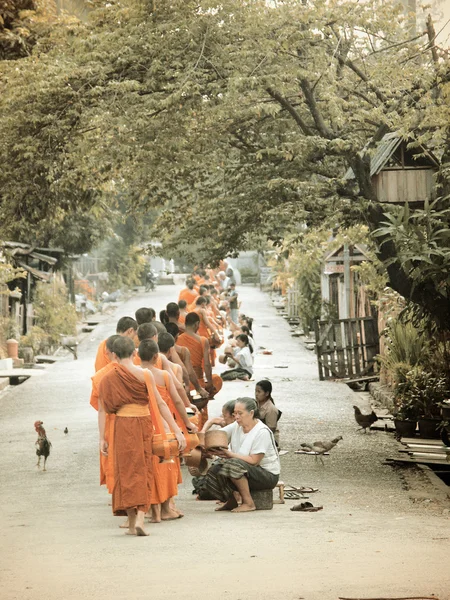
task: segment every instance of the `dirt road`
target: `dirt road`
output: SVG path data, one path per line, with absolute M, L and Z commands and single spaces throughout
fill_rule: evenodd
M 1 393 L 0 481 L 3 506 L 0 531 L 2 599 L 7 600 L 77 600 L 90 597 L 99 600 L 181 599 L 188 600 L 337 600 L 339 596 L 356 598 L 436 596 L 441 600 L 450 600 L 450 570 L 447 565 L 450 534 L 449 504 L 427 489 L 413 502 L 401 473 L 381 464 L 393 448 L 392 435 L 379 432 L 365 435 L 356 431 L 352 408 L 355 402 L 367 410 L 369 401 L 341 384 L 318 381 L 315 357 L 290 336 L 288 327 L 271 306 L 267 297 L 254 288 L 240 288 L 244 311 L 255 317 L 255 343 L 274 350 L 272 356 L 256 354 L 255 378 L 269 377 L 273 382 L 275 400 L 284 414 L 280 423 L 282 447 L 290 451 L 282 460 L 282 477 L 287 483 L 321 488 L 309 501 L 325 506 L 319 513 L 294 513 L 289 510 L 292 500 L 271 510 L 246 514 L 214 513 L 214 503 L 197 501 L 191 494 L 190 477 L 186 471 L 178 503 L 187 516 L 183 519 L 151 526 L 150 538 L 126 537 L 113 516 L 106 491 L 98 486 L 98 455 L 96 414 L 89 405 L 90 379 L 97 344 L 113 332 L 118 318 L 148 304 L 159 310 L 177 295 L 177 287 L 165 286 L 152 293 L 138 295 L 120 307 L 114 317 L 97 328 L 81 346 L 78 361 L 68 360 L 50 367 L 45 375 Z M 321 466 L 313 457 L 293 454 L 301 442 L 333 438 L 340 434 L 344 439 Z M 36 469 L 34 420 L 42 419 L 53 446 L 46 474 Z M 222 403 L 234 397 L 253 394 L 254 382 L 228 382 L 209 411 L 218 414 Z

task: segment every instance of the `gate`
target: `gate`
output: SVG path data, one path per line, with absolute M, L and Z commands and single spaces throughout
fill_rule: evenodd
M 315 327 L 316 349 L 320 380 L 343 378 L 355 379 L 374 375 L 375 357 L 379 352 L 379 337 L 376 319 L 369 317 L 324 321 L 316 320 Z

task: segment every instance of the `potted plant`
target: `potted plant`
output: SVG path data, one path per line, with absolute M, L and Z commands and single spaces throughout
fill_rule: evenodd
M 440 406 L 442 402 L 449 394 L 447 381 L 445 377 L 441 377 L 419 366 L 416 366 L 406 373 L 405 381 L 398 384 L 398 392 L 404 403 L 411 404 L 415 409 L 418 419 L 420 436 L 424 438 L 439 438 L 438 428 L 440 421 Z
M 397 397 L 396 400 L 396 408 L 394 412 L 394 423 L 397 434 L 401 437 L 413 437 L 416 431 L 418 415 L 417 412 L 417 408 L 415 404 L 409 400 L 405 399 L 404 400 Z

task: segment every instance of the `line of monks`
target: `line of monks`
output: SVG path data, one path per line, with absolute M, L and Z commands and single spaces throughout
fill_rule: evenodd
M 98 412 L 100 447 L 100 484 L 105 485 L 112 496 L 113 514 L 127 516 L 127 521 L 121 526 L 127 529 L 126 534 L 142 536 L 148 535 L 144 525 L 145 518 L 154 523 L 181 518 L 182 514 L 175 504 L 178 486 L 182 481 L 179 455 L 189 452 L 192 435 L 202 428 L 208 417 L 207 403 L 220 391 L 223 383 L 221 377 L 211 372 L 215 362 L 215 348 L 221 346 L 225 320 L 219 308 L 221 295 L 226 291 L 220 286 L 226 264 L 216 271 L 197 269 L 186 283 L 186 288 L 180 292 L 178 303 L 172 302 L 160 314 L 160 321 L 156 321 L 155 310 L 143 307 L 137 310 L 134 318 L 124 316 L 118 321 L 115 334 L 100 343 L 96 356 L 90 403 Z M 164 440 L 166 449 L 169 437 L 178 447 L 175 456 L 161 456 L 153 452 L 155 441 Z

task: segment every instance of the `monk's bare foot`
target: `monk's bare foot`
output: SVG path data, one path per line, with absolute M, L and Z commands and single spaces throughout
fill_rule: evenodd
M 151 509 L 146 515 L 150 523 L 160 523 L 161 521 L 161 505 L 157 504 L 153 505 L 151 505 Z
M 125 535 L 137 535 L 136 530 L 135 528 L 131 529 L 127 529 L 127 532 L 126 530 Z
M 214 511 L 231 511 L 237 507 L 238 505 L 234 496 L 231 498 L 221 506 L 217 507 Z
M 231 511 L 234 513 L 249 512 L 254 511 L 256 510 L 256 506 L 254 504 L 250 505 L 246 504 L 242 504 L 236 508 L 235 508 Z
M 178 514 L 179 519 L 180 518 L 184 517 L 184 513 L 179 509 L 177 507 L 173 498 L 171 498 L 169 504 L 171 512 L 172 511 Z
M 161 520 L 163 521 L 167 521 L 172 520 L 179 519 L 180 517 L 179 513 L 175 511 L 169 510 L 167 511 L 162 512 L 161 516 Z
M 144 528 L 143 526 L 136 525 L 135 530 L 136 533 L 134 534 L 137 536 L 148 536 L 149 534 Z
M 129 520 L 127 519 L 126 521 L 119 525 L 120 528 L 127 529 L 129 528 Z

